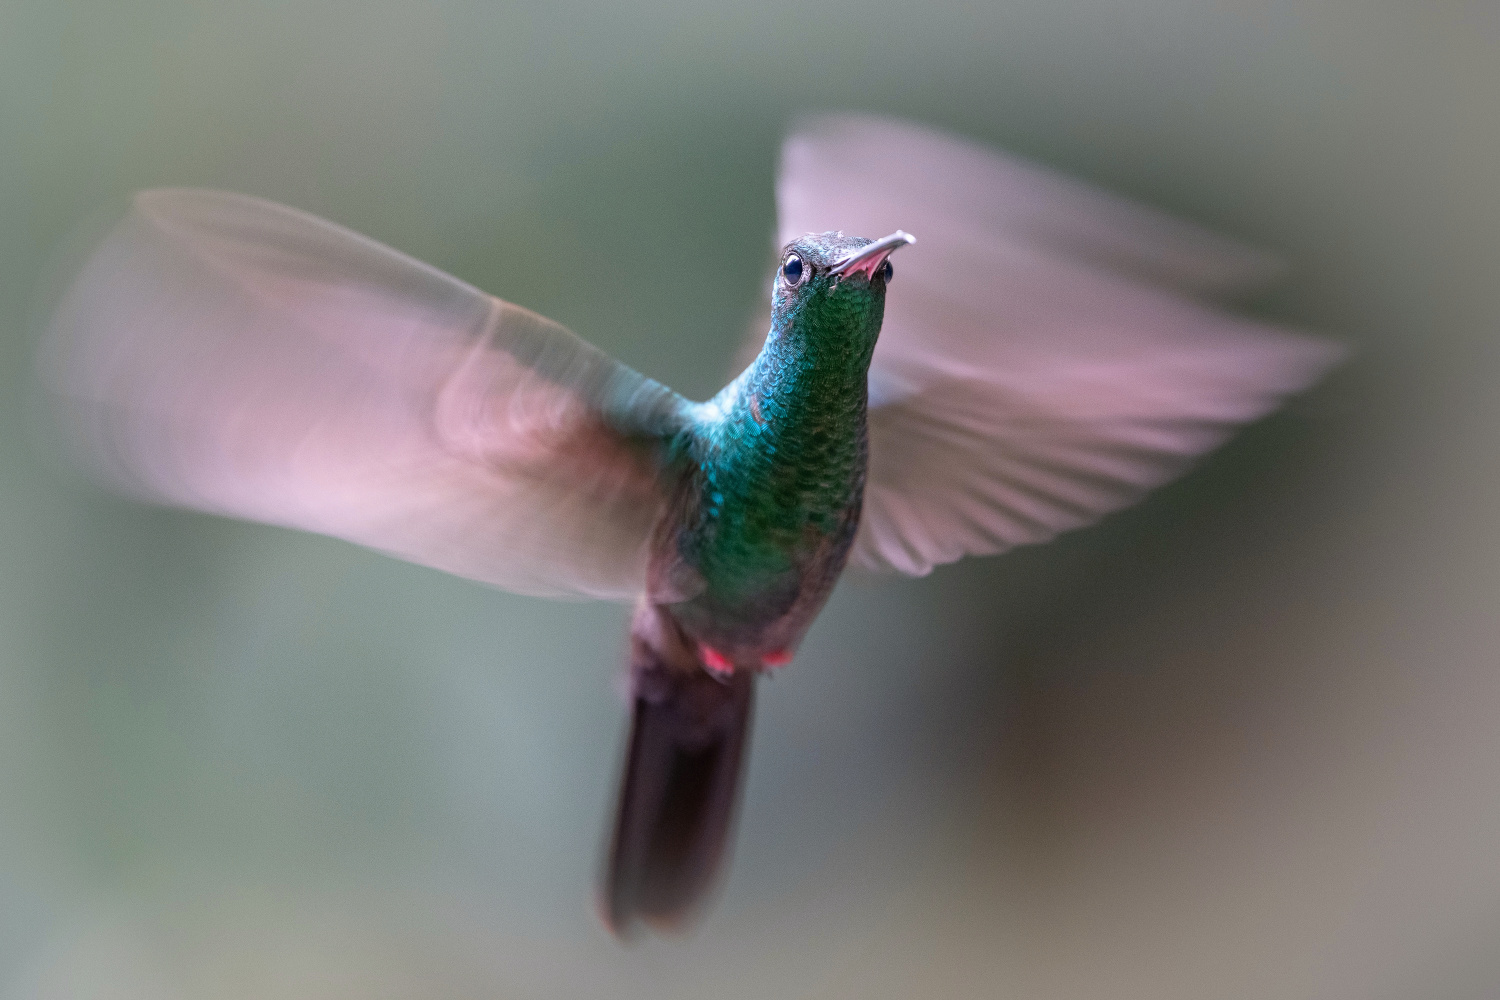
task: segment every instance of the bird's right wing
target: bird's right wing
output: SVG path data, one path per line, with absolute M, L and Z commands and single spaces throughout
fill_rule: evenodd
M 1267 259 L 1194 227 L 963 140 L 905 123 L 870 117 L 829 117 L 808 121 L 785 144 L 777 191 L 781 240 L 834 228 L 869 237 L 906 228 L 921 242 L 898 255 L 870 375 L 870 467 L 861 526 L 851 558 L 857 565 L 918 575 L 968 554 L 993 554 L 1093 522 L 1179 473 L 1191 460 L 1319 378 L 1344 352 L 1336 345 L 1228 315 L 1206 299 L 1254 283 L 1275 269 Z
M 211 191 L 145 191 L 85 265 L 59 306 L 43 351 L 43 372 L 56 394 L 68 438 L 85 465 L 110 484 L 139 498 L 337 536 L 430 566 L 523 593 L 627 598 L 645 589 L 646 541 L 662 506 L 669 472 L 663 464 L 667 442 L 685 426 L 684 399 L 624 366 L 549 320 L 491 296 L 358 234 L 296 210 L 248 197 Z

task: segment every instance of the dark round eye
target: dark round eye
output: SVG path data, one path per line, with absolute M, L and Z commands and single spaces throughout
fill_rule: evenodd
M 782 266 L 782 274 L 787 284 L 794 287 L 802 281 L 804 270 L 803 262 L 797 254 L 793 253 L 788 255 Z
M 879 274 L 883 282 L 888 283 L 891 281 L 894 271 L 893 266 L 888 258 L 881 265 L 879 269 Z

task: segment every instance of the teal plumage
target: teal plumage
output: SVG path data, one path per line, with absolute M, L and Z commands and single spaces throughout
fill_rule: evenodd
M 683 493 L 682 515 L 661 558 L 683 560 L 702 580 L 703 592 L 673 608 L 693 637 L 717 649 L 734 663 L 758 667 L 762 656 L 791 650 L 822 604 L 843 566 L 858 520 L 867 460 L 867 375 L 883 312 L 885 283 L 857 276 L 841 280 L 827 271 L 835 260 L 870 242 L 835 233 L 795 241 L 786 252 L 798 254 L 813 273 L 796 289 L 778 279 L 774 296 L 772 325 L 760 354 L 749 368 L 696 413 L 690 449 L 694 466 Z

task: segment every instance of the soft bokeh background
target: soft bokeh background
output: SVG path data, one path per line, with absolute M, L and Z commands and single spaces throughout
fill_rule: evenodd
M 1485 0 L 1398 4 L 1316 0 L 1060 0 L 957 5 L 880 0 L 626 5 L 603 3 L 5 0 L 0 18 L 0 998 L 642 997 L 1475 998 L 1500 994 L 1500 322 L 1500 8 Z M 1139 508 L 1050 546 L 943 569 L 926 580 L 844 584 L 791 670 L 763 687 L 737 860 L 719 905 L 693 936 L 622 949 L 601 930 L 589 905 L 625 717 L 617 690 L 624 609 L 511 597 L 319 538 L 133 506 L 94 491 L 51 458 L 31 397 L 30 356 L 50 282 L 97 218 L 139 186 L 209 184 L 282 200 L 339 220 L 563 322 L 650 374 L 701 397 L 717 387 L 764 283 L 776 142 L 789 116 L 824 107 L 892 112 L 966 132 L 1260 244 L 1288 260 L 1289 276 L 1256 310 L 1358 344 L 1357 361 Z

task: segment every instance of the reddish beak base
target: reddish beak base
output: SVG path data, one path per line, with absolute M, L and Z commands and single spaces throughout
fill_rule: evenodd
M 915 243 L 915 238 L 898 229 L 895 233 L 871 243 L 848 255 L 835 263 L 831 269 L 832 273 L 841 277 L 861 274 L 868 280 L 872 279 L 875 273 L 891 254 L 902 246 Z

